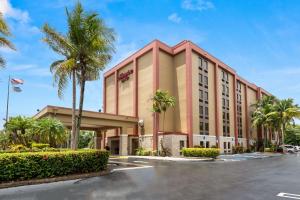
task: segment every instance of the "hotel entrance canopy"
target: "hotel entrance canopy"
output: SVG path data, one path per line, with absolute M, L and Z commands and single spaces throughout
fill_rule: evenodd
M 130 128 L 135 127 L 138 123 L 138 118 L 127 116 L 111 114 L 99 112 L 89 111 L 84 110 L 82 113 L 81 128 L 83 130 L 92 130 L 96 131 L 101 130 L 105 130 L 115 128 Z M 54 117 L 62 122 L 67 128 L 71 128 L 72 122 L 72 109 L 63 107 L 53 106 L 49 106 L 49 105 L 44 108 L 38 113 L 33 117 L 37 119 L 47 117 Z
M 104 148 L 104 144 L 101 146 L 101 139 L 103 142 L 103 134 L 106 130 L 118 128 L 120 129 L 120 155 L 128 155 L 128 136 L 127 129 L 132 128 L 136 128 L 138 124 L 138 118 L 129 116 L 118 115 L 98 112 L 84 110 L 82 113 L 81 127 L 79 128 L 82 130 L 87 130 L 96 131 L 95 139 L 96 141 L 96 148 Z M 48 105 L 40 111 L 33 117 L 36 119 L 47 117 L 51 117 L 55 118 L 59 120 L 69 129 L 71 129 L 72 123 L 72 109 L 63 107 L 53 106 Z

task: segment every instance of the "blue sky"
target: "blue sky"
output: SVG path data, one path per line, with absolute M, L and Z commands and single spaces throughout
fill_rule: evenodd
M 300 104 L 300 84 L 299 80 L 300 72 L 300 2 L 295 0 L 197 0 L 85 0 L 81 1 L 86 9 L 98 12 L 110 27 L 114 28 L 117 34 L 116 52 L 111 63 L 107 66 L 106 70 L 110 68 L 124 58 L 154 39 L 158 39 L 168 44 L 173 45 L 185 39 L 191 40 L 233 68 L 244 78 L 264 88 L 279 98 L 293 97 L 296 102 Z M 65 92 L 64 99 L 59 99 L 49 70 L 49 65 L 59 57 L 50 50 L 41 40 L 43 36 L 40 29 L 44 23 L 48 23 L 62 33 L 66 32 L 65 7 L 71 8 L 78 1 L 64 0 L 45 0 L 41 1 L 23 0 L 0 0 L 0 8 L 12 30 L 14 36 L 10 38 L 17 48 L 16 52 L 5 49 L 0 49 L 0 54 L 7 59 L 7 68 L 0 71 L 0 127 L 2 126 L 5 115 L 5 110 L 7 87 L 7 79 L 9 74 L 17 78 L 22 78 L 25 82 L 22 93 L 12 93 L 10 105 L 10 116 L 21 114 L 29 116 L 35 114 L 37 109 L 41 109 L 46 105 L 71 106 L 71 92 L 69 88 Z M 97 110 L 102 107 L 102 79 L 88 84 L 85 99 L 84 109 Z

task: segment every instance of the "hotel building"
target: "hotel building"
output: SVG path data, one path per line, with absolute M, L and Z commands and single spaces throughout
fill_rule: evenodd
M 103 105 L 104 113 L 137 118 L 142 126 L 136 125 L 126 130 L 127 153 L 132 154 L 139 145 L 150 150 L 156 150 L 160 147 L 159 143 L 162 137 L 165 144 L 175 156 L 179 155 L 180 149 L 184 147 L 202 146 L 207 147 L 218 146 L 224 153 L 230 153 L 233 146 L 242 146 L 246 148 L 263 138 L 264 134 L 262 128 L 254 128 L 251 124 L 251 114 L 254 108 L 250 106 L 264 95 L 272 95 L 265 90 L 239 76 L 236 71 L 190 41 L 183 41 L 176 45 L 171 47 L 159 41 L 155 40 L 124 60 L 104 74 Z M 152 103 L 151 98 L 158 89 L 166 91 L 176 99 L 176 104 L 174 108 L 169 108 L 166 114 L 164 130 L 162 130 L 163 124 L 162 115 L 151 113 Z M 123 130 L 119 128 L 106 130 L 102 138 L 104 144 L 110 146 L 112 153 L 118 153 Z
M 199 146 L 206 147 L 219 147 L 223 153 L 231 153 L 233 146 L 242 146 L 246 148 L 255 144 L 261 144 L 262 139 L 266 137 L 271 140 L 275 139 L 273 134 L 266 132 L 260 127 L 252 127 L 251 122 L 251 115 L 254 109 L 252 105 L 264 95 L 272 95 L 263 89 L 249 82 L 238 75 L 236 71 L 190 41 L 183 41 L 176 45 L 171 47 L 157 40 L 155 40 L 124 60 L 104 74 L 103 91 L 103 112 L 83 111 L 81 129 L 95 131 L 95 146 L 102 149 L 108 146 L 112 154 L 118 154 L 123 155 L 134 154 L 136 149 L 140 146 L 149 150 L 159 150 L 161 139 L 165 146 L 169 148 L 173 156 L 179 156 L 181 148 Z M 152 103 L 151 99 L 157 90 L 165 90 L 177 100 L 174 108 L 169 108 L 166 113 L 164 127 L 162 115 L 152 113 Z M 55 117 L 62 121 L 66 127 L 71 128 L 71 109 L 54 106 L 47 106 L 38 113 L 35 118 L 48 117 Z

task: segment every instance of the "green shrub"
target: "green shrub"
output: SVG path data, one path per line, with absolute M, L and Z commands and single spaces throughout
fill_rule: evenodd
M 136 149 L 136 155 L 141 156 L 148 156 L 153 155 L 153 152 L 150 150 L 146 150 L 145 148 L 141 147 L 140 147 Z
M 241 146 L 233 146 L 232 150 L 233 152 L 233 154 L 237 154 L 244 153 L 244 148 Z
M 79 173 L 96 172 L 101 170 L 106 169 L 108 161 L 109 155 L 108 151 L 88 150 L 82 150 L 78 151 L 52 152 L 37 152 L 15 153 L 4 153 L 0 154 L 0 182 L 31 179 L 38 178 L 45 178 Z
M 220 153 L 220 149 L 216 148 L 183 148 L 182 151 L 181 151 L 184 156 L 189 157 L 203 157 L 216 158 Z
M 51 145 L 47 144 L 41 143 L 32 143 L 31 147 L 34 148 L 42 149 L 47 148 Z
M 29 151 L 29 148 L 28 148 L 21 144 L 13 144 L 15 145 L 10 145 L 9 148 L 9 150 L 7 151 L 12 152 L 17 152 L 15 153 L 20 152 L 24 152 Z
M 274 151 L 270 148 L 265 148 L 264 151 L 267 152 L 272 152 Z

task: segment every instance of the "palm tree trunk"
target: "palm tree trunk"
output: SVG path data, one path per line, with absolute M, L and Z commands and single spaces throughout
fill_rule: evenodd
M 80 130 L 82 114 L 84 98 L 85 86 L 85 82 L 84 78 L 85 74 L 83 72 L 80 85 L 80 97 L 79 106 L 77 122 L 76 131 L 75 139 L 76 143 L 76 148 L 74 149 L 77 149 L 78 143 L 78 138 Z
M 285 145 L 284 139 L 285 129 L 285 123 L 283 123 L 282 126 L 282 141 L 283 153 L 285 153 L 285 149 L 284 145 Z
M 76 72 L 74 69 L 72 72 L 72 91 L 73 89 L 72 93 L 73 97 L 72 102 L 72 122 L 71 139 L 71 147 L 72 149 L 76 149 Z

